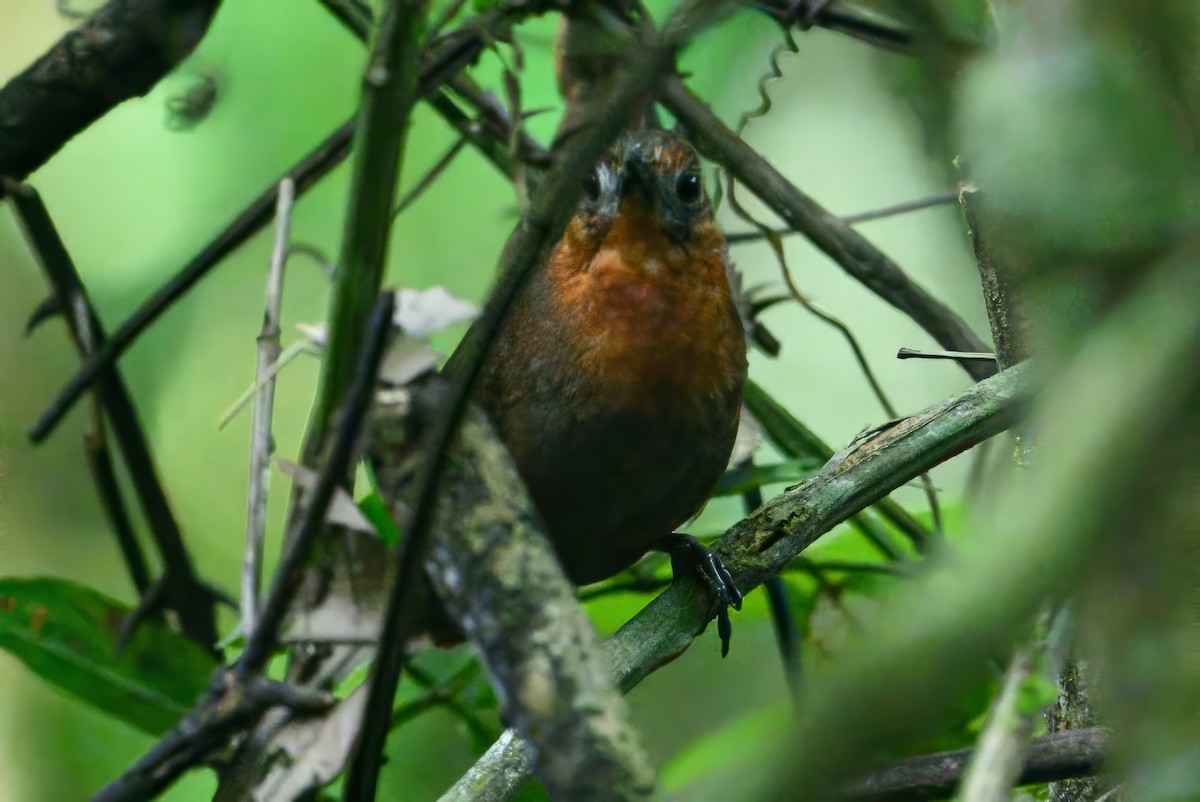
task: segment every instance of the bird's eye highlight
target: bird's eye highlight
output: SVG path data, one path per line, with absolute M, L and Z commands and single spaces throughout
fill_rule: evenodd
M 701 196 L 701 180 L 699 175 L 695 173 L 683 173 L 678 176 L 676 180 L 675 190 L 678 198 L 685 204 L 690 204 L 699 200 Z
M 583 186 L 585 197 L 590 200 L 594 201 L 598 199 L 601 189 L 598 171 L 593 171 L 584 179 Z

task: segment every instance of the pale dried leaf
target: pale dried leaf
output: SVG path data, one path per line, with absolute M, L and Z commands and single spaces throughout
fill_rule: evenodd
M 296 324 L 296 328 L 306 339 L 319 348 L 323 349 L 327 342 L 327 324 L 324 322 L 313 324 L 300 323 Z
M 396 305 L 393 320 L 409 337 L 424 338 L 453 324 L 474 318 L 479 312 L 473 304 L 452 295 L 441 285 L 421 290 L 401 288 L 396 291 Z
M 395 386 L 402 386 L 436 367 L 439 359 L 439 354 L 425 340 L 405 336 L 399 338 L 389 349 L 380 368 L 379 376 L 382 381 Z
M 743 405 L 740 412 L 739 424 L 734 445 L 728 463 L 728 469 L 733 469 L 743 465 L 752 459 L 762 442 L 762 436 L 760 426 L 745 406 Z
M 340 487 L 335 489 L 326 514 L 327 522 L 368 534 L 375 534 L 376 530 L 347 491 Z M 317 473 L 298 464 L 282 458 L 277 458 L 273 461 L 278 469 L 293 480 L 295 484 L 306 490 L 310 490 L 317 480 Z
M 278 762 L 254 790 L 254 799 L 259 802 L 297 799 L 309 791 L 324 786 L 344 769 L 362 720 L 365 707 L 368 685 L 363 683 L 326 714 L 318 718 L 291 721 L 282 728 L 275 740 L 275 745 L 283 751 L 289 760 Z

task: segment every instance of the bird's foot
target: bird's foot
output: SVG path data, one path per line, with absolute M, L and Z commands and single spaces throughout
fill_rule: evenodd
M 667 553 L 671 559 L 673 575 L 677 578 L 689 572 L 697 572 L 701 574 L 716 600 L 716 614 L 722 657 L 728 654 L 732 628 L 728 609 L 741 610 L 743 596 L 734 583 L 730 573 L 718 555 L 691 535 L 678 533 L 666 536 L 656 545 L 656 549 Z

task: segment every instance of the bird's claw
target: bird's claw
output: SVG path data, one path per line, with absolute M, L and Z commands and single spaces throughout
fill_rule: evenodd
M 743 597 L 737 588 L 729 571 L 717 554 L 692 536 L 684 534 L 672 534 L 662 541 L 660 549 L 670 555 L 673 573 L 677 577 L 689 571 L 698 571 L 705 579 L 716 600 L 716 616 L 723 658 L 728 654 L 732 628 L 728 611 L 731 606 L 735 610 L 741 610 Z

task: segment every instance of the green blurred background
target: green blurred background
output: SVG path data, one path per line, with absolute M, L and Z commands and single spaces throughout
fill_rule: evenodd
M 316 3 L 250 2 L 226 3 L 197 52 L 147 97 L 124 104 L 67 146 L 29 181 L 41 192 L 110 331 L 271 181 L 355 110 L 365 50 Z M 245 510 L 249 415 L 218 433 L 216 418 L 251 382 L 271 236 L 264 232 L 234 254 L 144 336 L 121 363 L 200 573 L 236 592 Z M 23 432 L 79 362 L 58 321 L 23 339 L 24 321 L 49 289 L 6 208 L 0 211 L 0 467 L 0 575 L 73 578 L 129 603 L 135 599 L 87 473 L 81 446 L 87 407 L 80 405 L 45 445 L 32 449 Z M 798 185 L 835 213 L 852 213 L 947 190 L 948 165 L 928 157 L 916 118 L 886 89 L 899 61 L 832 34 L 816 31 L 800 36 L 800 55 L 783 57 L 784 78 L 768 84 L 775 108 L 750 124 L 745 136 Z M 653 758 L 690 799 L 722 798 L 721 777 L 689 784 L 721 762 L 720 773 L 736 772 L 737 733 L 766 731 L 787 721 L 786 691 L 764 602 L 756 593 L 736 620 L 733 654 L 722 662 L 713 634 L 632 692 L 631 703 Z M 118 773 L 153 743 L 150 738 L 65 697 L 0 652 L 0 800 L 81 800 Z M 481 301 L 517 210 L 510 186 L 470 149 L 394 226 L 390 282 L 418 288 L 439 284 L 466 298 Z M 831 444 L 841 445 L 862 428 L 885 420 L 840 334 L 794 305 L 784 303 L 763 318 L 785 346 L 777 361 L 753 354 L 750 373 Z M 792 237 L 786 250 L 798 283 L 816 302 L 851 325 L 901 415 L 919 409 L 967 385 L 967 376 L 950 364 L 894 360 L 897 347 L 936 348 L 928 336 L 853 281 L 801 239 Z M 953 205 L 864 225 L 861 231 L 985 334 L 987 330 L 976 273 Z M 780 36 L 768 21 L 745 13 L 698 40 L 681 61 L 695 86 L 730 123 L 758 104 L 756 85 Z M 434 710 L 392 736 L 381 798 L 434 799 L 474 760 L 469 742 L 450 715 Z M 0 81 L 20 72 L 70 26 L 49 0 L 0 0 Z M 292 239 L 337 254 L 346 198 L 345 165 L 298 202 Z M 280 456 L 295 455 L 312 396 L 317 363 L 303 358 L 284 371 L 278 388 L 275 432 Z M 556 20 L 545 18 L 519 28 L 526 58 L 523 87 L 526 108 L 556 106 L 550 55 Z M 297 337 L 292 325 L 324 318 L 327 282 L 313 261 L 295 257 L 286 278 L 285 343 Z M 455 137 L 423 106 L 414 117 L 402 184 L 411 185 Z M 209 116 L 189 131 L 168 127 L 167 102 L 207 75 L 216 80 L 218 98 Z M 749 245 L 733 251 L 748 284 L 779 283 L 779 268 L 766 245 Z M 646 600 L 623 595 L 592 605 L 598 627 L 610 633 Z M 966 465 L 961 457 L 933 475 L 952 514 L 959 505 Z M 740 515 L 738 502 L 712 503 L 691 531 L 714 535 Z M 215 781 L 199 772 L 172 789 L 169 800 L 208 799 Z M 275 473 L 268 551 L 277 547 L 287 479 Z M 856 554 L 862 546 L 838 532 L 820 542 L 815 553 Z M 475 72 L 486 84 L 498 87 L 498 61 L 489 53 Z M 913 510 L 926 508 L 920 491 L 903 487 L 896 497 Z M 532 132 L 545 138 L 557 119 L 553 112 L 530 120 Z M 722 209 L 728 231 L 745 228 Z

